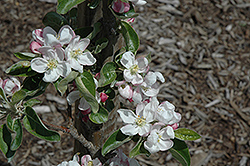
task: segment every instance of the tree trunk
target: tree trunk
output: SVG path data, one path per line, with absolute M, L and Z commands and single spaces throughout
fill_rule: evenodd
M 99 35 L 95 38 L 98 39 L 102 37 L 106 37 L 109 41 L 108 46 L 101 52 L 101 56 L 97 58 L 97 66 L 101 67 L 107 61 L 107 57 L 112 57 L 114 52 L 121 48 L 122 44 L 122 40 L 119 34 L 115 32 L 117 28 L 117 24 L 116 19 L 113 15 L 108 7 L 108 0 L 102 0 L 99 5 L 96 9 L 91 9 L 87 6 L 87 2 L 82 3 L 78 7 L 78 23 L 77 21 L 78 27 L 94 26 L 92 25 L 99 20 L 102 24 L 103 28 Z M 109 117 L 108 121 L 101 125 L 94 124 L 90 120 L 86 123 L 81 120 L 81 116 L 77 116 L 79 111 L 78 108 L 78 103 L 75 104 L 75 126 L 78 131 L 78 133 L 83 135 L 87 140 L 92 142 L 98 149 L 96 150 L 100 150 L 103 144 L 106 140 L 116 129 L 117 114 L 117 110 L 119 107 L 119 103 L 117 99 L 114 99 L 115 108 L 109 113 Z M 83 155 L 86 154 L 90 154 L 89 152 L 79 141 L 75 140 L 74 153 L 79 152 Z M 93 43 L 96 41 L 92 41 Z

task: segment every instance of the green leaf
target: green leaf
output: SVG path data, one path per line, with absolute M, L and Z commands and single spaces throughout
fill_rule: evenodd
M 23 104 L 24 107 L 29 107 L 27 106 L 32 107 L 34 106 L 34 105 L 42 103 L 42 101 L 35 99 L 30 99 Z
M 86 0 L 58 0 L 57 11 L 57 13 L 61 14 L 65 14 L 73 7 L 85 1 Z
M 68 83 L 69 83 L 75 79 L 78 75 L 79 73 L 74 71 L 70 71 L 72 72 L 66 77 L 59 82 L 57 86 L 58 91 L 61 93 L 61 96 L 65 93 L 68 87 Z
M 22 126 L 20 119 L 16 119 L 13 124 L 13 130 L 16 134 L 14 139 L 13 140 L 11 144 L 10 149 L 13 151 L 17 150 L 20 146 L 21 145 L 23 133 Z
M 39 138 L 49 141 L 60 141 L 60 136 L 57 132 L 50 130 L 47 129 L 47 128 L 42 122 L 34 110 L 30 107 L 26 107 L 25 112 L 26 114 L 24 118 L 23 119 L 23 124 L 27 131 L 31 133 L 33 135 Z
M 0 96 L 4 101 L 8 103 L 8 101 L 5 93 L 3 89 L 2 88 L 1 86 L 0 89 Z
M 82 27 L 75 30 L 75 34 L 78 35 L 82 36 L 81 37 L 81 38 L 85 38 L 89 35 L 90 35 L 93 30 L 93 27 L 87 26 L 89 27 Z
M 97 124 L 101 124 L 107 121 L 108 120 L 108 116 L 109 114 L 107 110 L 101 106 L 100 105 L 99 110 L 97 113 L 90 112 L 92 113 L 89 115 L 90 120 L 95 123 Z
M 116 66 L 114 62 L 109 62 L 105 64 L 104 65 L 101 70 L 100 73 L 100 78 L 98 83 L 99 85 L 97 86 L 101 87 L 105 86 L 111 83 L 115 80 L 117 75 L 116 74 Z
M 174 131 L 175 133 L 175 137 L 179 139 L 184 140 L 193 141 L 198 139 L 202 137 L 199 135 L 199 134 L 192 130 L 184 128 L 180 128 Z
M 131 158 L 133 158 L 137 156 L 138 155 L 144 154 L 148 156 L 150 155 L 150 151 L 149 153 L 144 147 L 144 143 L 143 145 L 144 141 L 144 140 L 140 138 L 139 142 L 134 146 L 136 147 L 132 147 L 134 148 L 130 151 L 129 156 Z
M 137 34 L 131 25 L 124 21 L 121 21 L 121 26 L 122 34 L 124 38 L 126 44 L 126 48 L 128 51 L 132 51 L 134 53 L 138 50 L 139 46 L 139 38 Z
M 95 23 L 93 29 L 94 27 L 93 31 L 86 37 L 89 38 L 91 41 L 102 29 L 102 24 L 99 22 L 97 22 Z
M 8 150 L 8 145 L 5 143 L 4 138 L 4 134 L 3 129 L 4 125 L 2 125 L 0 129 L 0 148 L 3 153 L 6 154 Z
M 22 89 L 14 93 L 11 99 L 11 104 L 13 104 L 13 105 L 19 102 L 24 99 L 25 99 L 25 98 L 27 95 L 27 93 L 23 90 Z
M 85 85 L 86 84 L 88 85 L 88 83 L 86 83 L 84 85 L 83 80 L 84 80 L 86 79 L 82 79 L 81 76 L 78 76 L 75 80 L 75 82 L 79 91 L 80 91 L 83 97 L 84 97 L 91 107 L 93 113 L 97 113 L 99 109 L 99 105 L 96 99 L 95 98 L 89 91 Z M 92 82 L 91 85 L 93 86 Z M 92 87 L 87 87 L 90 88 Z M 83 78 L 85 78 L 84 76 Z
M 5 72 L 10 75 L 15 76 L 32 76 L 36 74 L 36 72 L 32 70 L 30 66 L 30 62 L 28 61 L 20 61 L 16 63 L 11 66 L 7 69 L 6 70 Z
M 96 93 L 96 87 L 93 76 L 89 72 L 85 71 L 82 71 L 84 72 L 80 74 L 80 77 L 84 85 L 93 96 L 95 97 Z
M 190 162 L 191 160 L 188 147 L 187 146 L 185 142 L 181 140 L 175 138 L 173 141 L 174 141 L 174 146 L 170 149 L 169 150 L 173 157 L 177 160 L 183 165 L 181 166 L 190 166 Z
M 25 60 L 31 60 L 36 57 L 37 57 L 37 54 L 29 53 L 22 53 L 18 52 L 13 54 L 15 55 L 15 56 L 20 59 Z
M 90 9 L 95 9 L 99 4 L 101 0 L 91 0 L 91 1 L 88 5 Z
M 96 46 L 94 53 L 95 54 L 97 54 L 101 52 L 102 50 L 103 49 L 107 47 L 105 46 L 107 46 L 109 41 L 108 40 L 107 38 L 101 38 L 97 40 L 95 44 Z
M 8 128 L 11 130 L 14 130 L 12 129 L 13 121 L 9 113 L 7 116 L 6 122 L 8 123 L 6 123 Z
M 111 151 L 117 148 L 127 142 L 131 140 L 132 138 L 133 137 L 123 134 L 120 130 L 120 129 L 116 131 L 107 139 L 102 148 L 102 155 L 104 156 Z
M 44 22 L 42 23 L 46 26 L 49 26 L 55 30 L 57 33 L 63 25 L 67 25 L 69 24 L 67 20 L 62 16 L 59 14 L 55 12 L 48 12 L 44 17 L 42 21 Z
M 2 127 L 2 131 L 3 143 L 4 141 L 3 146 L 3 150 L 1 146 L 1 149 L 5 155 L 8 160 L 8 161 L 12 161 L 10 160 L 14 157 L 15 151 L 12 151 L 10 148 L 11 143 L 12 139 L 11 133 L 8 128 L 6 124 L 5 123 Z M 6 147 L 7 144 L 7 148 Z M 7 151 L 5 150 L 7 149 Z
M 45 92 L 46 89 L 49 84 L 50 83 L 45 82 L 42 80 L 43 76 L 43 74 L 37 74 L 37 75 L 29 77 L 28 77 L 24 80 L 22 89 L 27 93 L 27 98 L 26 96 L 25 100 L 28 100 L 32 98 L 40 95 Z

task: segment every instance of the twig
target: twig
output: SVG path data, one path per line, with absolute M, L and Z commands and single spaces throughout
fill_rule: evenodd
M 76 128 L 74 126 L 71 119 L 70 118 L 69 131 L 71 132 L 69 132 L 73 138 L 79 141 L 83 146 L 87 148 L 91 155 L 91 156 L 95 156 L 93 155 L 97 152 L 97 148 L 92 144 L 93 143 L 87 140 L 86 139 L 82 134 L 79 135 Z

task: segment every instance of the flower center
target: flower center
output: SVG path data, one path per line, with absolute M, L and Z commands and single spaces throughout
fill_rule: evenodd
M 163 111 L 163 108 L 162 107 L 158 107 L 157 110 L 159 112 Z
M 142 89 L 146 92 L 151 88 L 149 87 L 141 86 Z
M 78 50 L 73 50 L 71 53 L 71 57 L 75 59 L 77 59 L 80 54 L 81 56 L 82 52 L 80 49 L 76 49 Z
M 133 75 L 137 73 L 139 69 L 138 65 L 134 64 L 136 65 L 131 66 L 130 69 L 131 74 Z
M 158 137 L 157 143 L 158 142 L 160 142 L 160 140 L 162 136 L 163 135 L 161 135 L 157 133 Z
M 87 166 L 93 166 L 93 161 L 88 161 Z
M 58 63 L 58 61 L 54 59 L 50 59 L 47 64 L 48 68 L 52 70 L 57 67 Z
M 142 117 L 141 118 L 138 114 L 138 118 L 136 120 L 136 125 L 141 126 L 139 127 L 143 127 L 146 123 L 146 119 Z

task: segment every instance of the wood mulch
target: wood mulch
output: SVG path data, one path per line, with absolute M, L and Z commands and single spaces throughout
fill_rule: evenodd
M 136 8 L 141 14 L 132 25 L 139 34 L 141 43 L 139 55 L 152 54 L 151 70 L 162 72 L 166 79 L 166 83 L 162 85 L 159 97 L 161 101 L 168 100 L 176 106 L 176 111 L 182 113 L 181 127 L 189 128 L 198 132 L 203 137 L 196 141 L 188 142 L 192 159 L 192 166 L 199 166 L 203 165 L 212 166 L 238 165 L 243 166 L 250 166 L 250 81 L 250 1 L 244 0 L 148 0 L 147 5 Z M 12 53 L 28 50 L 32 30 L 43 26 L 41 21 L 45 13 L 55 10 L 55 4 L 30 0 L 0 0 L 0 77 L 5 78 L 4 70 L 12 64 L 18 61 Z M 62 133 L 62 141 L 58 143 L 52 143 L 38 139 L 25 132 L 23 144 L 18 151 L 14 159 L 13 165 L 40 165 L 44 166 L 55 165 L 64 160 L 71 160 L 73 140 L 70 136 Z M 66 124 L 60 113 L 55 110 L 55 106 L 63 109 L 65 104 L 60 102 L 52 89 L 40 98 L 45 102 L 41 105 L 47 106 L 53 113 L 41 113 L 42 118 L 55 124 Z M 137 157 L 141 165 L 150 165 L 155 166 L 160 165 L 175 166 L 179 165 L 167 151 L 151 155 L 149 158 L 142 156 Z M 6 162 L 2 154 L 0 162 Z M 130 145 L 125 145 L 128 150 Z

